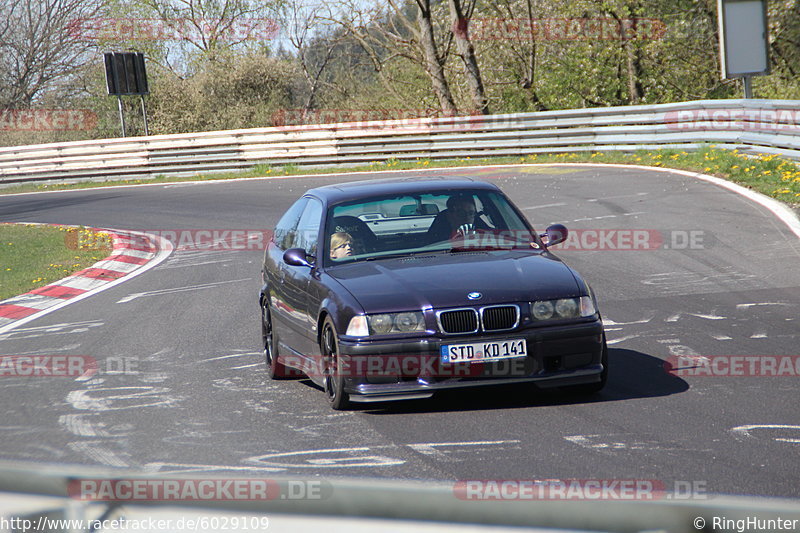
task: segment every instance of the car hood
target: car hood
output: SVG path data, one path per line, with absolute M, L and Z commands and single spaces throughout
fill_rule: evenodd
M 422 254 L 407 257 L 360 262 L 337 266 L 328 272 L 355 297 L 367 313 L 373 313 L 421 309 L 426 307 L 441 308 L 582 296 L 581 290 L 571 269 L 551 254 L 522 251 L 478 252 Z M 472 292 L 480 292 L 483 296 L 477 300 L 468 300 L 467 295 Z

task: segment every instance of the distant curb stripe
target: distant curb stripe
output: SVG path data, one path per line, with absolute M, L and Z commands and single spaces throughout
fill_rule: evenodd
M 172 247 L 168 241 L 141 233 L 135 233 L 122 230 L 105 230 L 101 228 L 90 228 L 94 231 L 102 231 L 109 234 L 112 239 L 112 251 L 111 255 L 89 267 L 51 284 L 0 302 L 0 334 L 54 310 L 55 306 L 62 307 L 72 299 L 82 299 L 89 296 L 93 293 L 120 282 L 127 276 L 145 271 L 164 260 L 172 252 Z M 62 225 L 52 225 L 58 227 L 69 227 Z

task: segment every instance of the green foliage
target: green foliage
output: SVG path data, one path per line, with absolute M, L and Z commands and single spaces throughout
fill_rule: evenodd
M 393 23 L 399 15 L 379 8 L 378 0 L 350 3 L 350 14 L 343 0 L 330 0 L 331 13 L 322 26 L 311 28 L 301 52 L 279 48 L 274 43 L 251 38 L 234 43 L 223 34 L 212 45 L 198 46 L 190 40 L 132 40 L 106 32 L 85 45 L 85 62 L 42 90 L 33 105 L 38 108 L 89 110 L 96 118 L 96 123 L 71 130 L 13 131 L 0 129 L 0 145 L 28 144 L 120 136 L 117 99 L 106 95 L 101 50 L 139 50 L 146 54 L 151 94 L 146 97 L 151 134 L 161 134 L 270 126 L 280 123 L 281 110 L 310 110 L 310 117 L 338 116 L 313 111 L 334 110 L 342 116 L 385 118 L 436 115 L 441 107 L 422 64 L 413 31 Z M 499 113 L 742 97 L 740 80 L 721 80 L 718 52 L 716 0 L 577 0 L 568 3 L 537 0 L 477 0 L 469 28 L 492 112 Z M 768 0 L 771 75 L 753 78 L 754 95 L 759 98 L 800 100 L 800 0 Z M 444 70 L 458 109 L 468 113 L 472 105 L 462 63 L 454 47 L 447 1 L 431 1 L 437 45 L 445 58 Z M 175 18 L 188 17 L 187 13 L 171 11 L 166 0 L 104 0 L 98 16 L 141 23 L 162 16 Z M 356 9 L 378 13 L 361 29 L 372 38 L 381 69 L 377 72 L 372 58 L 343 22 Z M 235 17 L 271 17 L 276 9 L 291 7 L 290 3 L 274 0 L 237 0 Z M 144 135 L 139 98 L 124 97 L 123 104 L 129 135 Z M 581 21 L 610 26 L 617 21 L 638 21 L 624 34 L 573 31 Z M 219 18 L 221 3 L 201 2 L 204 15 Z M 416 2 L 401 2 L 404 17 L 416 19 Z M 533 39 L 523 23 L 531 16 L 539 25 Z M 568 21 L 573 29 L 559 34 L 557 26 Z
M 30 224 L 0 224 L 0 250 L 2 250 L 3 262 L 0 271 L 3 282 L 0 286 L 0 301 L 49 284 L 90 266 L 108 256 L 111 251 L 111 240 L 108 235 L 84 228 L 74 228 L 58 227 Z
M 181 78 L 168 71 L 161 71 L 156 79 L 150 99 L 152 120 L 151 133 L 172 133 L 234 129 L 272 126 L 279 110 L 293 107 L 292 86 L 297 73 L 294 65 L 259 53 L 245 54 L 220 54 L 213 58 L 203 58 L 197 62 L 191 74 L 185 78 Z

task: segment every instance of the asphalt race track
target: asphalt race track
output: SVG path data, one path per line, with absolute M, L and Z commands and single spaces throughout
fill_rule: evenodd
M 691 486 L 714 493 L 800 498 L 800 377 L 786 370 L 783 376 L 678 376 L 665 371 L 663 361 L 676 356 L 791 356 L 800 357 L 800 240 L 766 208 L 721 187 L 688 177 L 639 169 L 548 167 L 428 171 L 400 175 L 467 175 L 495 181 L 542 231 L 551 222 L 563 223 L 581 237 L 580 246 L 554 252 L 585 275 L 598 295 L 610 345 L 611 371 L 607 388 L 595 397 L 580 399 L 518 387 L 452 392 L 424 401 L 368 404 L 348 412 L 332 412 L 321 390 L 304 380 L 267 382 L 261 353 L 257 295 L 260 284 L 261 250 L 175 250 L 168 259 L 145 274 L 0 335 L 0 355 L 83 354 L 99 360 L 101 371 L 90 379 L 0 377 L 0 460 L 131 467 L 159 473 L 195 472 L 249 475 L 355 476 L 434 480 L 501 479 L 658 479 L 669 489 Z M 0 197 L 0 221 L 44 222 L 139 230 L 270 229 L 284 210 L 309 187 L 371 177 L 360 175 L 128 187 Z M 647 243 L 639 249 L 606 249 L 620 244 L 609 230 L 646 230 Z

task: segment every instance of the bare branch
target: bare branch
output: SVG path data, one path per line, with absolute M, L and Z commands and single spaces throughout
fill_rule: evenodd
M 78 0 L 14 0 L 0 8 L 0 15 L 4 19 L 0 25 L 0 105 L 7 107 L 28 107 L 44 92 L 55 87 L 57 83 L 75 74 L 85 63 L 96 47 L 75 31 L 75 21 L 90 19 L 97 16 L 101 7 L 99 3 L 92 0 L 85 2 Z

